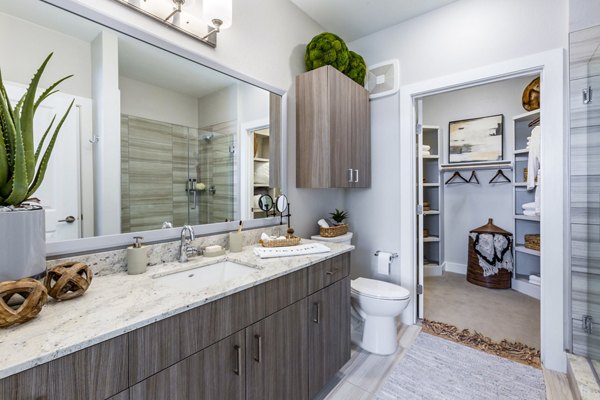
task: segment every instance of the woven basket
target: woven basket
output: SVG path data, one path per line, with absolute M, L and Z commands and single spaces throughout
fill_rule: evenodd
M 324 228 L 326 227 L 320 227 L 320 236 L 330 238 L 340 236 L 345 234 L 348 233 L 349 227 L 347 224 L 343 224 L 335 226 Z
M 295 246 L 299 244 L 300 244 L 301 238 L 296 236 L 295 236 L 282 240 L 272 240 L 266 241 L 260 240 L 259 243 L 264 247 L 280 247 Z
M 541 245 L 541 236 L 538 234 L 525 234 L 524 236 L 525 240 L 524 247 L 533 250 L 540 251 Z

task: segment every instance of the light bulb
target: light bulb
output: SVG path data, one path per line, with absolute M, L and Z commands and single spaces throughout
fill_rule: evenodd
M 203 20 L 207 23 L 214 28 L 226 29 L 230 27 L 232 23 L 232 0 L 203 0 Z M 212 21 L 217 20 L 222 22 L 220 26 Z

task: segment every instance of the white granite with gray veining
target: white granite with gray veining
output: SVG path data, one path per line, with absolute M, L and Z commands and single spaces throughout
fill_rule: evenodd
M 253 246 L 246 246 L 241 253 L 231 253 L 218 257 L 197 257 L 182 265 L 176 261 L 150 266 L 145 274 L 128 276 L 121 265 L 116 273 L 96 275 L 89 289 L 84 296 L 69 301 L 59 302 L 52 300 L 45 306 L 37 318 L 25 324 L 0 330 L 0 379 L 69 354 L 187 310 L 314 264 L 352 250 L 354 246 L 332 243 L 326 243 L 331 249 L 330 253 L 260 260 L 253 252 Z M 198 291 L 184 291 L 167 286 L 153 277 L 219 262 L 228 260 L 254 267 L 256 271 L 244 277 Z M 107 263 L 116 262 L 118 257 L 100 256 L 92 268 L 104 268 Z M 158 247 L 153 250 L 158 253 L 150 259 L 160 260 L 162 256 Z M 246 242 L 256 242 L 251 234 Z M 303 239 L 304 243 L 311 242 Z

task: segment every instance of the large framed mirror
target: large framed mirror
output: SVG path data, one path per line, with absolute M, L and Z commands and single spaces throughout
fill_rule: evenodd
M 19 48 L 19 57 L 5 57 L 0 62 L 3 79 L 10 97 L 16 102 L 25 89 L 31 74 L 49 53 L 54 53 L 41 87 L 65 75 L 74 74 L 38 111 L 35 124 L 46 126 L 54 114 L 61 114 L 73 98 L 76 105 L 60 134 L 43 184 L 35 195 L 46 209 L 46 238 L 50 255 L 119 246 L 128 243 L 133 233 L 144 232 L 146 237 L 155 241 L 175 239 L 179 227 L 187 224 L 196 226 L 196 232 L 208 234 L 229 229 L 228 222 L 243 219 L 248 227 L 279 223 L 259 209 L 257 199 L 266 193 L 274 198 L 287 188 L 283 172 L 285 168 L 282 92 L 247 80 L 228 71 L 224 73 L 193 60 L 171 44 L 168 48 L 145 37 L 136 37 L 135 29 L 122 30 L 105 18 L 99 23 L 92 21 L 89 15 L 81 15 L 38 0 L 0 0 L 0 23 L 10 35 L 0 35 L 0 47 L 6 55 Z

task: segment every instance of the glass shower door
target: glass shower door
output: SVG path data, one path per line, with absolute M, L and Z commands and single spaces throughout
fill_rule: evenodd
M 571 314 L 572 318 L 571 335 L 571 348 L 574 353 L 600 360 L 600 55 L 598 50 L 600 45 L 600 26 L 572 33 L 570 37 L 570 172 L 571 272 Z

